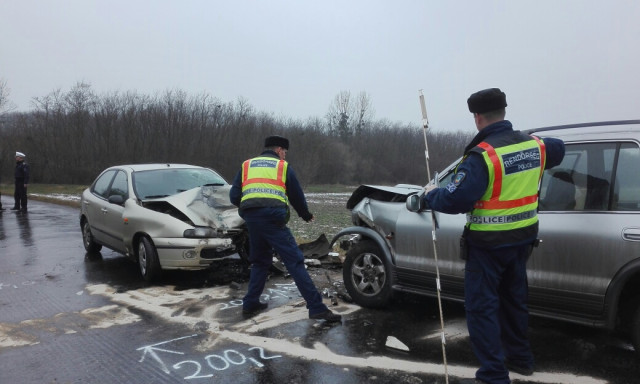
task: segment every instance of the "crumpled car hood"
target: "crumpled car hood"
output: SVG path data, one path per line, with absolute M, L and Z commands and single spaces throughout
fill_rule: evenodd
M 223 229 L 238 228 L 244 224 L 244 220 L 239 216 L 237 207 L 231 204 L 229 197 L 230 185 L 224 186 L 204 186 L 196 188 L 162 199 L 157 199 L 157 201 L 165 201 L 180 211 L 185 215 L 197 226 L 206 226 Z
M 395 186 L 367 185 L 361 185 L 353 192 L 346 205 L 347 209 L 351 210 L 362 200 L 367 197 L 375 200 L 384 201 L 400 201 L 404 202 L 409 195 L 417 193 L 422 190 L 422 187 L 417 185 L 399 184 Z

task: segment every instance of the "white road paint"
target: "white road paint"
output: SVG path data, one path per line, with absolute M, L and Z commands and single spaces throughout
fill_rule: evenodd
M 466 320 L 461 319 L 446 321 L 445 326 L 445 333 L 446 341 L 453 341 L 464 338 L 468 337 L 468 331 L 466 325 Z M 441 330 L 439 328 L 432 333 L 420 338 L 425 340 L 432 339 L 436 339 L 440 340 L 442 336 Z
M 438 364 L 409 361 L 382 356 L 358 357 L 335 354 L 322 343 L 317 343 L 311 348 L 306 348 L 298 344 L 291 343 L 287 340 L 266 338 L 258 336 L 226 331 L 222 331 L 219 336 L 233 341 L 255 345 L 263 345 L 270 351 L 302 359 L 320 361 L 326 364 L 345 367 L 384 369 L 391 369 L 408 373 L 441 374 L 445 371 L 442 365 Z M 563 383 L 572 384 L 578 383 L 583 384 L 603 384 L 608 382 L 589 377 L 579 376 L 571 374 L 544 372 L 537 372 L 532 376 L 527 377 L 511 373 L 511 379 L 521 379 L 530 382 L 540 383 L 559 384 Z M 476 368 L 448 364 L 449 375 L 464 378 L 474 377 Z
M 39 344 L 39 340 L 38 335 L 44 331 L 49 333 L 58 334 L 74 334 L 87 328 L 92 329 L 106 328 L 118 325 L 122 325 L 131 324 L 140 321 L 140 317 L 132 313 L 125 307 L 116 304 L 97 308 L 90 308 L 79 312 L 65 313 L 61 313 L 56 315 L 51 318 L 26 320 L 16 324 L 6 323 L 0 323 L 0 352 L 4 348 L 15 347 Z
M 221 326 L 220 320 L 227 313 L 221 308 L 232 308 L 232 304 L 221 305 L 221 301 L 233 302 L 236 292 L 226 287 L 217 287 L 176 291 L 171 287 L 157 287 L 121 292 L 105 284 L 87 286 L 86 290 L 91 294 L 104 296 L 112 301 L 113 305 L 70 313 L 63 313 L 50 318 L 23 321 L 17 324 L 0 323 L 0 352 L 5 348 L 39 344 L 38 334 L 44 330 L 58 334 L 67 334 L 79 332 L 73 324 L 90 324 L 90 328 L 104 328 L 135 323 L 142 320 L 129 309 L 142 310 L 165 321 L 189 327 L 201 335 L 206 335 L 194 349 L 207 353 L 215 349 L 217 345 L 226 341 L 261 347 L 273 354 L 311 361 L 318 361 L 346 369 L 354 368 L 391 369 L 404 372 L 441 375 L 445 371 L 441 364 L 403 360 L 397 357 L 375 356 L 360 357 L 342 355 L 334 352 L 322 343 L 316 343 L 310 348 L 302 346 L 299 339 L 269 338 L 258 335 L 261 331 L 278 327 L 284 324 L 309 320 L 306 308 L 298 303 L 300 299 L 275 295 L 271 297 L 272 307 L 252 318 L 230 325 Z M 535 372 L 533 376 L 525 377 L 512 373 L 510 377 L 537 383 L 564 383 L 603 384 L 608 382 L 599 379 L 558 372 Z M 477 368 L 473 366 L 448 365 L 449 375 L 455 377 L 473 377 Z M 445 332 L 449 338 L 466 337 L 466 328 L 463 322 L 447 324 Z M 358 306 L 347 304 L 330 307 L 344 316 L 359 310 Z M 436 333 L 422 336 L 426 338 L 436 337 Z M 158 369 L 169 369 L 165 366 Z M 77 317 L 82 317 L 81 323 Z M 233 309 L 240 311 L 240 307 Z
M 175 292 L 169 287 L 162 288 L 163 293 L 149 289 L 116 293 L 114 289 L 106 285 L 97 285 L 86 288 L 90 293 L 103 295 L 120 304 L 149 312 L 170 322 L 178 323 L 200 329 L 203 321 L 208 323 L 207 331 L 210 335 L 200 344 L 199 349 L 209 351 L 217 344 L 225 340 L 251 345 L 259 345 L 273 353 L 277 353 L 294 358 L 326 363 L 345 368 L 352 367 L 357 368 L 392 369 L 409 373 L 442 374 L 444 370 L 442 364 L 408 361 L 382 356 L 373 356 L 365 357 L 347 356 L 335 353 L 321 343 L 317 343 L 311 348 L 304 347 L 296 340 L 290 340 L 283 338 L 266 338 L 255 334 L 265 329 L 275 328 L 283 324 L 309 320 L 306 308 L 296 305 L 281 305 L 267 310 L 254 317 L 227 327 L 221 327 L 216 316 L 220 307 L 214 300 L 230 299 L 229 288 L 219 287 Z M 512 372 L 511 377 L 539 383 L 564 383 L 603 384 L 608 382 L 598 379 L 570 374 L 550 372 L 535 372 L 533 376 L 525 377 Z M 477 368 L 449 364 L 448 371 L 450 376 L 465 377 L 473 377 Z M 357 310 L 359 306 L 343 304 L 331 308 L 345 316 Z M 187 308 L 196 304 L 204 308 L 196 317 Z M 458 337 L 462 332 L 460 323 L 451 330 Z

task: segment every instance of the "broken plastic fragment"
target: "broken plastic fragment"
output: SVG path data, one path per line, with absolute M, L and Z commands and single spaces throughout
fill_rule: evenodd
M 393 336 L 387 336 L 386 344 L 385 345 L 386 347 L 398 350 L 405 351 L 409 352 L 409 348 L 403 343 L 399 340 Z

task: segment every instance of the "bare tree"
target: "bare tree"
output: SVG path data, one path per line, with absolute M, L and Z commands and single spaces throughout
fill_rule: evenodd
M 373 111 L 370 98 L 366 92 L 360 92 L 354 101 L 349 91 L 341 91 L 334 99 L 330 106 L 326 116 L 328 124 L 328 130 L 331 135 L 338 136 L 344 139 L 362 134 L 369 124 L 373 115 Z
M 336 95 L 331 105 L 327 114 L 327 118 L 330 135 L 338 136 L 344 139 L 351 136 L 350 122 L 351 106 L 351 95 L 349 91 L 342 91 L 337 95 Z
M 1 116 L 15 109 L 15 105 L 11 102 L 9 98 L 11 89 L 7 85 L 6 80 L 0 78 L 0 116 Z
M 368 126 L 373 117 L 373 109 L 371 104 L 371 100 L 368 94 L 362 91 L 357 97 L 354 110 L 355 122 L 354 132 L 356 136 L 362 134 Z
M 56 90 L 43 97 L 34 97 L 32 112 L 6 113 L 0 124 L 0 156 L 19 149 L 29 154 L 34 173 L 34 183 L 89 184 L 101 169 L 117 164 L 153 162 L 181 162 L 213 167 L 229 181 L 235 176 L 242 161 L 257 154 L 262 149 L 264 137 L 274 134 L 286 135 L 292 142 L 290 160 L 303 184 L 342 184 L 355 185 L 361 183 L 391 184 L 402 183 L 424 184 L 426 175 L 422 131 L 418 123 L 403 125 L 385 120 L 373 120 L 372 104 L 368 95 L 362 92 L 354 99 L 349 91 L 340 92 L 332 103 L 326 120 L 317 118 L 303 122 L 275 117 L 268 113 L 255 111 L 245 98 L 225 103 L 207 94 L 192 96 L 180 90 L 170 90 L 154 96 L 142 95 L 132 92 L 96 95 L 89 84 L 79 82 L 67 92 Z M 470 137 L 466 134 L 430 131 L 429 142 L 433 168 L 440 170 L 461 154 Z M 5 82 L 0 82 L 0 95 L 5 101 L 8 94 Z M 6 175 L 11 165 L 0 160 L 0 168 Z

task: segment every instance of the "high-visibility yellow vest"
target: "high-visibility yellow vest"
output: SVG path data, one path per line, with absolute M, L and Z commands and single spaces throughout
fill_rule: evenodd
M 242 194 L 240 206 L 241 209 L 256 207 L 261 207 L 288 206 L 288 201 L 286 193 L 286 177 L 288 165 L 286 161 L 271 157 L 257 157 L 245 161 L 242 166 Z
M 537 209 L 538 205 L 538 187 L 545 166 L 546 158 L 544 143 L 540 139 L 517 131 L 516 134 L 489 137 L 471 150 L 481 154 L 487 166 L 489 178 L 488 187 L 481 199 L 476 202 L 473 209 L 467 216 L 467 226 L 472 242 L 490 245 L 496 245 L 521 241 L 537 235 L 538 227 Z

